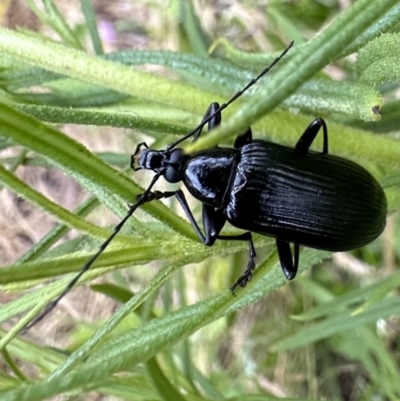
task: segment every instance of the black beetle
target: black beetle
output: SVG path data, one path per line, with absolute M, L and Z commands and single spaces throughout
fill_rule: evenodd
M 44 317 L 75 284 L 104 250 L 139 206 L 149 201 L 175 196 L 184 210 L 197 235 L 205 245 L 212 246 L 217 239 L 249 241 L 249 263 L 244 273 L 231 287 L 232 292 L 239 286 L 244 287 L 252 277 L 256 256 L 251 231 L 275 238 L 281 266 L 287 279 L 291 280 L 296 276 L 299 260 L 299 245 L 331 251 L 347 251 L 368 244 L 381 234 L 384 228 L 387 209 L 385 194 L 376 180 L 365 169 L 351 161 L 328 154 L 328 136 L 326 122 L 318 117 L 307 127 L 294 148 L 290 148 L 263 140 L 253 140 L 250 128 L 236 138 L 233 148 L 216 147 L 188 155 L 176 145 L 191 137 L 197 141 L 206 123 L 210 131 L 221 123 L 221 112 L 266 74 L 291 48 L 293 41 L 274 62 L 224 104 L 212 103 L 199 126 L 163 150 L 150 150 L 146 143 L 139 144 L 131 158 L 131 166 L 134 170 L 147 169 L 155 172 L 152 182 L 116 227 L 111 235 L 64 290 L 28 327 L 32 326 Z M 170 192 L 151 191 L 155 183 L 162 176 L 170 183 L 183 182 L 191 194 L 202 203 L 204 235 L 195 219 L 181 190 Z M 234 236 L 225 236 L 219 234 L 226 222 L 247 232 Z M 322 152 L 309 151 L 310 146 L 322 127 L 323 147 Z M 294 243 L 294 257 L 289 245 Z
M 275 237 L 281 266 L 287 279 L 291 280 L 296 276 L 299 259 L 299 245 L 330 251 L 347 251 L 368 244 L 381 234 L 385 226 L 387 207 L 385 195 L 381 187 L 371 174 L 358 164 L 337 156 L 328 155 L 328 139 L 326 123 L 318 117 L 307 127 L 294 148 L 290 148 L 263 140 L 253 140 L 251 129 L 236 138 L 233 148 L 211 148 L 187 156 L 181 148 L 170 147 L 166 150 L 150 150 L 144 142 L 138 146 L 131 162 L 133 169 L 150 169 L 171 183 L 183 182 L 191 194 L 203 204 L 203 217 L 204 235 L 195 220 L 182 191 L 166 192 L 149 192 L 146 201 L 176 196 L 198 236 L 205 245 L 212 246 L 216 240 L 243 240 L 249 242 L 249 262 L 246 270 L 231 288 L 232 292 L 238 286 L 244 287 L 251 278 L 255 265 L 255 253 L 251 232 Z M 214 115 L 208 124 L 210 130 L 220 124 L 221 117 L 218 103 L 212 103 L 204 118 Z M 220 233 L 226 221 L 248 232 L 235 236 L 222 236 Z M 324 150 L 320 153 L 308 150 L 322 126 Z M 290 243 L 294 244 L 294 258 L 291 252 Z M 195 134 L 195 140 L 199 137 L 201 130 Z

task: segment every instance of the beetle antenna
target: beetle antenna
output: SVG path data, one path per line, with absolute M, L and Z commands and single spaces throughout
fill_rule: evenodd
M 135 204 L 131 205 L 125 216 L 114 228 L 112 233 L 100 246 L 98 250 L 85 264 L 76 276 L 71 280 L 60 294 L 51 302 L 47 305 L 40 315 L 39 315 L 25 327 L 25 331 L 31 328 L 44 318 L 48 313 L 56 307 L 59 302 L 75 285 L 78 281 L 89 269 L 114 238 L 120 231 L 127 221 L 133 214 L 139 206 L 154 199 L 152 198 L 148 198 L 151 190 L 161 175 L 157 173 L 153 178 L 150 184 L 144 193 L 140 196 Z
M 295 41 L 291 41 L 281 54 L 267 67 L 255 78 L 248 82 L 246 86 L 232 96 L 232 98 L 224 104 L 220 105 L 218 109 L 201 122 L 198 126 L 183 137 L 169 145 L 166 150 L 171 150 L 177 146 L 180 143 L 194 135 L 200 130 L 211 120 L 220 112 L 225 109 L 237 99 L 241 96 L 251 87 L 258 82 L 258 80 L 268 73 L 270 69 L 278 63 L 287 53 L 293 45 Z

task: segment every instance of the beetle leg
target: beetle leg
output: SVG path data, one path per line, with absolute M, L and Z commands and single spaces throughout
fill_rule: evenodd
M 252 131 L 250 127 L 242 134 L 237 136 L 234 143 L 234 146 L 236 149 L 242 146 L 251 142 L 252 140 Z
M 206 242 L 206 238 L 202 232 L 195 219 L 192 213 L 188 204 L 185 195 L 180 189 L 176 191 L 169 191 L 165 192 L 157 191 L 150 192 L 146 195 L 146 199 L 142 203 L 150 202 L 156 199 L 168 198 L 175 195 L 178 201 L 186 214 L 189 221 L 193 227 L 195 231 L 203 243 L 207 245 Z M 136 196 L 139 201 L 143 195 L 143 194 Z
M 223 215 L 222 210 L 203 204 L 203 224 L 205 232 L 204 236 L 190 209 L 184 194 L 180 189 L 174 193 L 186 214 L 195 231 L 201 240 L 205 245 L 212 246 L 217 239 L 222 240 L 228 240 L 249 241 L 249 260 L 247 268 L 244 272 L 236 281 L 230 289 L 233 293 L 237 287 L 245 287 L 247 283 L 251 280 L 255 265 L 256 252 L 254 246 L 251 233 L 247 232 L 239 235 L 229 236 L 219 235 L 226 221 L 226 217 Z
M 175 195 L 193 228 L 200 239 L 205 245 L 212 246 L 217 238 L 220 231 L 225 223 L 226 219 L 221 213 L 217 213 L 214 208 L 204 205 L 203 206 L 203 223 L 205 230 L 205 236 L 203 233 L 194 217 L 183 192 L 180 190 L 166 192 L 156 191 L 150 192 L 146 195 L 146 199 L 142 201 L 142 204 L 158 199 L 167 198 Z M 137 201 L 141 200 L 143 194 L 137 196 Z
M 293 261 L 290 245 L 291 243 L 277 239 L 276 241 L 277 249 L 282 269 L 285 276 L 288 280 L 294 279 L 297 273 L 299 261 L 299 246 L 295 244 L 294 247 L 294 259 Z
M 249 259 L 248 264 L 246 269 L 243 273 L 235 282 L 230 288 L 230 289 L 233 294 L 237 287 L 242 287 L 243 289 L 252 278 L 255 267 L 255 263 L 256 253 L 253 241 L 251 232 L 247 232 L 242 234 L 234 236 L 218 236 L 218 239 L 223 240 L 229 240 L 248 241 L 249 245 Z
M 239 277 L 230 289 L 233 293 L 237 287 L 245 287 L 247 283 L 251 280 L 255 266 L 256 251 L 255 250 L 252 238 L 252 234 L 248 232 L 238 235 L 229 236 L 225 235 L 219 235 L 226 221 L 226 218 L 223 214 L 222 209 L 216 209 L 210 206 L 203 204 L 203 224 L 205 231 L 205 244 L 210 246 L 214 244 L 217 238 L 219 240 L 248 241 L 249 245 L 249 261 L 246 269 L 243 274 Z
M 208 123 L 208 129 L 209 131 L 220 125 L 221 121 L 221 112 L 217 112 L 219 108 L 219 104 L 215 102 L 213 102 L 209 107 L 206 112 L 204 116 L 200 125 L 200 127 L 195 134 L 192 142 L 196 142 L 199 137 L 200 137 L 202 130 L 202 125 L 208 118 L 214 114 L 215 114 Z
M 237 287 L 245 287 L 247 283 L 251 280 L 255 266 L 256 251 L 255 250 L 252 238 L 252 234 L 248 232 L 239 235 L 229 236 L 219 235 L 226 221 L 226 217 L 223 215 L 222 210 L 203 204 L 203 223 L 205 234 L 203 234 L 190 209 L 185 196 L 181 190 L 171 193 L 176 196 L 176 197 L 188 218 L 198 236 L 205 245 L 212 246 L 217 239 L 222 240 L 228 240 L 249 241 L 249 260 L 247 268 L 244 272 L 236 281 L 230 289 L 233 293 Z M 171 197 L 170 193 L 166 193 Z
M 321 118 L 316 118 L 306 129 L 298 141 L 295 147 L 296 153 L 306 156 L 311 145 L 318 133 L 322 126 L 323 132 L 323 147 L 322 154 L 328 154 L 328 140 L 327 127 L 325 121 Z
M 225 235 L 219 235 L 226 221 L 226 218 L 223 214 L 222 209 L 216 209 L 207 205 L 203 205 L 203 224 L 205 231 L 205 244 L 210 246 L 214 244 L 217 238 L 219 240 L 248 241 L 249 245 L 249 261 L 246 269 L 243 274 L 239 277 L 230 289 L 233 292 L 239 286 L 243 288 L 251 280 L 255 265 L 256 252 L 254 246 L 252 238 L 252 234 L 248 232 L 238 235 L 229 236 Z
M 223 213 L 221 209 L 215 209 L 214 207 L 204 204 L 203 203 L 202 217 L 203 221 L 203 225 L 205 233 L 205 245 L 211 246 L 215 243 L 216 239 L 220 239 L 219 233 L 220 233 L 226 221 L 226 218 Z
M 174 193 L 177 199 L 185 213 L 188 219 L 196 233 L 200 239 L 205 245 L 206 243 L 206 239 L 200 228 L 193 215 L 188 204 L 185 196 L 183 192 L 179 189 Z
M 195 231 L 203 243 L 208 246 L 212 246 L 215 242 L 226 221 L 226 217 L 222 214 L 222 210 L 217 210 L 210 206 L 203 204 L 203 223 L 205 234 L 203 234 L 190 209 L 185 196 L 181 190 L 176 190 L 175 195 L 182 207 Z

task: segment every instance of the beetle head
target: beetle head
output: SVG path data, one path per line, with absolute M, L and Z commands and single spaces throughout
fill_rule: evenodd
M 163 176 L 169 183 L 176 183 L 182 180 L 182 171 L 187 157 L 184 154 L 183 150 L 179 148 L 171 150 L 157 150 L 149 149 L 146 144 L 146 149 L 141 150 L 139 145 L 135 153 L 131 158 L 131 167 L 136 171 L 142 169 L 151 170 L 158 174 Z

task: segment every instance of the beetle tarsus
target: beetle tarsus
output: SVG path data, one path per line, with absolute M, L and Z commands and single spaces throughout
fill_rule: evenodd
M 231 291 L 234 296 L 235 294 L 235 290 L 239 287 L 243 288 L 251 281 L 256 264 L 255 263 L 255 257 L 251 257 L 250 259 L 247 267 L 243 274 L 240 276 L 230 288 L 230 292 Z
M 244 288 L 247 284 L 252 278 L 254 269 L 256 265 L 255 260 L 257 255 L 256 254 L 251 232 L 246 232 L 240 235 L 232 236 L 218 236 L 217 239 L 222 240 L 248 241 L 249 245 L 249 261 L 246 269 L 244 272 L 236 281 L 230 288 L 231 291 L 235 296 L 234 291 L 239 287 Z

